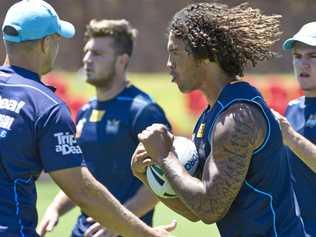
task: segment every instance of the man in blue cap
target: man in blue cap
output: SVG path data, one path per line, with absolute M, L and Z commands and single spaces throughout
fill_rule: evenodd
M 291 51 L 293 58 L 294 75 L 305 95 L 289 102 L 288 106 L 285 113 L 286 118 L 278 115 L 281 125 L 284 143 L 289 147 L 288 151 L 290 164 L 292 169 L 294 180 L 294 188 L 301 210 L 301 215 L 304 221 L 307 232 L 312 236 L 316 236 L 316 213 L 312 207 L 316 204 L 316 146 L 312 143 L 316 143 L 316 22 L 311 22 L 306 24 L 292 37 L 286 40 L 283 45 L 283 49 Z
M 152 228 L 146 225 L 124 207 L 97 181 L 93 177 L 83 164 L 82 151 L 75 138 L 75 126 L 71 119 L 67 107 L 54 93 L 54 89 L 47 86 L 41 82 L 40 76 L 50 71 L 53 67 L 59 48 L 59 41 L 61 37 L 70 38 L 76 33 L 73 24 L 60 20 L 53 7 L 41 0 L 23 0 L 13 5 L 7 12 L 2 28 L 4 41 L 7 55 L 5 63 L 0 69 L 0 193 L 0 237 L 9 237 L 23 236 L 32 237 L 39 236 L 35 230 L 37 221 L 35 181 L 43 170 L 48 173 L 64 192 L 90 216 L 94 218 L 109 229 L 126 236 L 169 236 L 168 231 L 175 228 L 175 223 L 162 227 Z

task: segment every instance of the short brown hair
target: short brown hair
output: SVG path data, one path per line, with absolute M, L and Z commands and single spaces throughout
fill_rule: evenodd
M 89 22 L 86 28 L 85 37 L 89 39 L 95 37 L 107 37 L 105 36 L 113 37 L 114 41 L 114 47 L 117 54 L 120 55 L 125 53 L 131 56 L 132 54 L 134 42 L 137 34 L 137 30 L 131 27 L 130 23 L 126 19 L 116 20 L 112 20 L 104 19 L 99 21 L 94 19 Z
M 254 66 L 260 61 L 269 59 L 277 53 L 271 52 L 271 47 L 281 34 L 279 30 L 279 21 L 280 15 L 275 15 L 269 16 L 263 15 L 259 9 L 252 8 L 246 3 L 230 8 L 227 5 L 218 3 L 196 3 L 188 6 L 176 13 L 169 26 L 169 32 L 173 32 L 177 38 L 182 39 L 186 45 L 186 50 L 198 59 L 208 59 L 211 61 L 217 61 L 223 70 L 232 76 L 243 76 L 243 72 L 246 65 L 250 63 Z

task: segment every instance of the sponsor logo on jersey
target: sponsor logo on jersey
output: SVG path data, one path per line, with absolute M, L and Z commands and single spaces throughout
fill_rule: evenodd
M 7 130 L 11 130 L 12 123 L 13 123 L 15 119 L 12 117 L 4 114 L 0 114 L 0 128 L 7 129 Z
M 25 104 L 25 102 L 21 100 L 22 101 L 18 101 L 13 99 L 5 98 L 0 96 L 0 109 L 8 110 L 9 111 L 19 114 L 22 108 Z M 0 113 L 0 128 L 8 130 L 11 130 L 11 127 L 15 119 L 15 118 L 6 114 L 4 114 Z M 0 135 L 1 139 L 2 138 L 6 137 L 6 132 L 4 131 L 2 131 Z
M 205 124 L 206 123 L 202 123 L 199 128 L 196 136 L 198 138 L 202 138 L 204 136 Z
M 23 101 L 17 101 L 13 99 L 5 98 L 4 98 L 0 96 L 0 109 L 4 109 L 17 113 L 18 115 L 20 111 L 25 104 L 25 102 Z
M 98 110 L 94 109 L 94 111 L 93 109 L 89 120 L 91 122 L 97 122 L 101 121 L 101 120 L 105 113 L 105 110 Z
M 120 121 L 115 119 L 111 119 L 113 120 L 107 120 L 106 128 L 106 132 L 109 133 L 117 133 L 119 129 L 119 127 Z
M 306 127 L 311 127 L 309 128 L 315 127 L 316 123 L 316 114 L 311 114 L 313 115 L 310 115 L 306 122 Z
M 55 133 L 54 136 L 55 138 L 56 136 L 58 145 L 56 145 L 56 152 L 63 154 L 61 155 L 76 154 L 80 154 L 82 153 L 81 149 L 79 145 L 77 145 L 77 141 L 74 135 L 67 132 L 65 133 L 61 132 L 59 133 Z

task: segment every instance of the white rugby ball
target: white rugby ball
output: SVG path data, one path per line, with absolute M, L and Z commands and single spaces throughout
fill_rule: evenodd
M 186 170 L 192 175 L 194 175 L 197 169 L 199 161 L 197 152 L 195 144 L 189 139 L 184 137 L 176 136 L 173 143 L 173 146 L 179 160 Z M 152 165 L 147 168 L 146 174 L 149 186 L 156 195 L 160 197 L 167 198 L 175 198 L 176 194 L 170 185 L 163 171 L 159 165 Z

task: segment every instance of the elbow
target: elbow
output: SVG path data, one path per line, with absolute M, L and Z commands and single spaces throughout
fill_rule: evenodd
M 217 222 L 223 218 L 222 216 L 209 215 L 207 216 L 203 216 L 201 219 L 201 221 L 205 224 L 209 224 L 207 225 L 213 224 Z
M 186 217 L 189 221 L 193 222 L 197 222 L 200 221 L 200 218 L 196 217 L 198 216 L 188 215 L 190 216 L 185 216 L 185 219 Z
M 213 224 L 217 222 L 219 219 L 211 217 L 203 217 L 202 219 L 201 217 L 201 221 L 205 224 L 209 224 L 207 225 L 212 224 Z
M 205 213 L 205 214 L 201 216 L 201 221 L 206 224 L 213 224 L 221 220 L 225 216 L 227 212 L 225 211 L 221 212 L 215 213 L 214 212 L 210 214 L 211 213 Z

